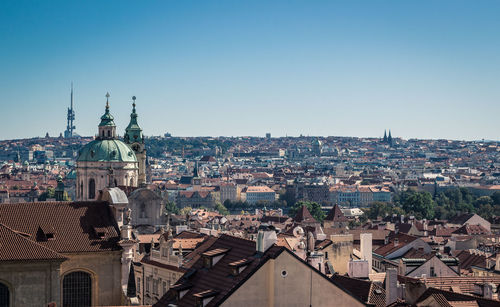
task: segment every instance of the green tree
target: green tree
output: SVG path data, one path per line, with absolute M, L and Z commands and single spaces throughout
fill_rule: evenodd
M 479 209 L 478 212 L 478 214 L 482 217 L 486 219 L 490 219 L 494 214 L 494 209 L 492 205 L 490 204 L 482 204 Z
M 215 208 L 216 211 L 220 214 L 224 216 L 228 215 L 229 213 L 228 209 L 223 205 L 219 203 L 216 203 Z
M 478 198 L 474 201 L 474 207 L 476 208 L 480 208 L 481 206 L 488 205 L 493 205 L 493 201 L 491 197 L 487 196 L 482 196 Z
M 434 207 L 435 205 L 431 195 L 429 192 L 415 192 L 404 200 L 402 207 L 405 212 L 415 215 L 417 218 L 422 219 L 420 218 L 432 219 L 434 216 Z
M 492 201 L 493 199 L 493 204 L 496 205 L 500 205 L 500 191 L 498 191 L 494 192 L 491 196 Z
M 324 212 L 319 204 L 315 202 L 305 201 L 299 201 L 292 206 L 288 212 L 289 216 L 295 216 L 300 209 L 305 205 L 311 214 L 317 221 L 322 222 L 326 216 L 325 212 Z
M 180 214 L 182 215 L 186 215 L 190 213 L 191 213 L 192 209 L 192 208 L 188 206 L 186 207 L 185 207 L 181 209 L 180 210 Z
M 181 211 L 174 202 L 168 201 L 167 201 L 165 205 L 166 212 L 173 214 L 180 214 Z

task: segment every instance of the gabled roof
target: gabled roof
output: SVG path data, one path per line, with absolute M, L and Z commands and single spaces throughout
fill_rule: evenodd
M 118 243 L 120 239 L 116 222 L 107 203 L 98 201 L 96 202 L 40 202 L 30 203 L 0 204 L 0 222 L 13 230 L 26 233 L 30 239 L 58 253 L 71 253 L 122 250 Z
M 347 222 L 347 219 L 343 213 L 338 205 L 339 204 L 335 204 L 333 208 L 330 211 L 328 215 L 325 219 L 325 221 L 340 222 Z
M 453 234 L 457 234 L 476 235 L 481 235 L 490 234 L 490 230 L 489 232 L 487 229 L 480 225 L 472 225 L 466 224 L 454 231 L 453 230 Z
M 197 250 L 196 260 L 191 267 L 192 271 L 185 274 L 177 283 L 177 285 L 187 284 L 192 285 L 189 290 L 176 304 L 178 306 L 196 306 L 196 299 L 195 295 L 209 290 L 216 292 L 215 297 L 207 306 L 215 306 L 221 303 L 230 292 L 237 287 L 249 277 L 263 264 L 268 260 L 277 256 L 286 249 L 284 247 L 272 246 L 263 255 L 256 255 L 256 242 L 223 234 L 211 244 L 205 247 L 205 251 Z M 204 268 L 203 260 L 201 255 L 206 254 L 211 254 L 211 251 L 221 251 L 225 251 L 224 256 L 212 267 L 208 269 Z M 231 264 L 243 259 L 250 260 L 245 268 L 238 276 L 233 276 Z M 168 306 L 171 302 L 171 294 L 172 290 L 169 290 L 158 302 L 155 306 Z
M 196 261 L 192 265 L 189 271 L 174 285 L 170 289 L 154 306 L 169 306 L 169 304 L 174 304 L 179 307 L 188 306 L 195 306 L 196 298 L 205 293 L 209 293 L 214 298 L 205 306 L 219 306 L 235 291 L 239 288 L 270 259 L 275 259 L 284 252 L 289 254 L 300 263 L 308 267 L 313 271 L 346 293 L 352 295 L 348 290 L 341 286 L 336 284 L 330 279 L 313 267 L 305 262 L 292 252 L 283 247 L 273 245 L 267 251 L 262 254 L 256 252 L 256 242 L 223 234 L 220 237 L 206 246 L 197 249 Z M 224 256 L 210 268 L 206 268 L 201 254 L 209 252 L 215 250 L 225 250 Z M 244 263 L 245 267 L 236 277 L 232 273 L 234 266 L 239 263 Z M 189 291 L 179 300 L 176 299 L 175 291 L 180 289 Z M 357 296 L 352 296 L 356 299 L 359 300 Z
M 386 256 L 398 250 L 407 244 L 414 241 L 414 240 L 418 239 L 417 237 L 401 233 L 397 233 L 399 234 L 394 235 L 389 239 L 389 243 L 379 247 L 373 252 L 375 253 L 382 256 Z M 398 244 L 396 246 L 395 242 L 396 238 L 398 240 Z
M 303 205 L 296 214 L 293 220 L 298 223 L 317 223 L 316 219 L 311 215 L 309 211 L 305 205 Z
M 430 287 L 421 295 L 417 301 L 417 303 L 421 302 L 430 296 L 436 294 L 441 294 L 444 299 L 449 302 L 471 302 L 475 301 L 479 307 L 498 307 L 500 303 L 498 301 L 477 297 L 471 295 L 467 295 L 449 291 L 437 289 L 432 287 Z M 452 304 L 449 305 L 453 306 Z
M 378 307 L 386 307 L 385 301 L 386 297 L 385 289 L 381 286 L 377 284 L 370 281 L 362 280 L 339 275 L 335 274 L 330 278 L 335 284 L 342 288 L 346 289 L 351 294 L 356 297 L 363 302 L 373 304 Z
M 28 238 L 23 234 L 21 234 L 0 223 L 0 261 L 16 261 L 39 260 L 44 260 L 63 261 L 67 258 L 60 254 Z
M 473 254 L 468 251 L 464 250 L 459 252 L 456 256 L 459 260 L 461 269 L 469 270 L 472 266 L 486 267 L 486 257 L 485 255 Z
M 465 214 L 458 215 L 450 219 L 449 222 L 451 224 L 464 224 L 471 218 L 476 214 L 471 213 L 467 213 Z

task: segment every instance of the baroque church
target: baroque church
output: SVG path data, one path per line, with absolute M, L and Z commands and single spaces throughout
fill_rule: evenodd
M 137 117 L 135 99 L 135 95 L 133 98 L 133 107 L 130 122 L 125 131 L 124 142 L 118 138 L 114 121 L 114 117 L 110 114 L 109 99 L 109 92 L 106 96 L 106 103 L 105 112 L 101 117 L 101 121 L 98 127 L 98 134 L 94 140 L 87 144 L 79 151 L 76 170 L 77 176 L 76 199 L 82 201 L 95 200 L 99 198 L 99 193 L 106 188 L 117 187 L 129 187 L 136 188 L 146 183 L 146 153 L 142 131 L 137 122 Z

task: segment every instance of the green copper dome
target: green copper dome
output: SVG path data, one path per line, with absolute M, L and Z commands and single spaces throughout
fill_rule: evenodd
M 90 142 L 81 149 L 78 156 L 77 161 L 81 162 L 138 162 L 135 153 L 123 142 L 117 139 L 99 139 Z

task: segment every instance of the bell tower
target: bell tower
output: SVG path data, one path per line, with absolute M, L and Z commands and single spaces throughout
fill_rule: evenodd
M 132 98 L 133 102 L 132 107 L 133 105 L 130 122 L 125 131 L 124 140 L 127 145 L 133 150 L 138 160 L 139 167 L 138 178 L 138 185 L 146 183 L 146 152 L 142 130 L 137 122 L 136 104 L 135 102 L 136 98 L 134 95 Z

